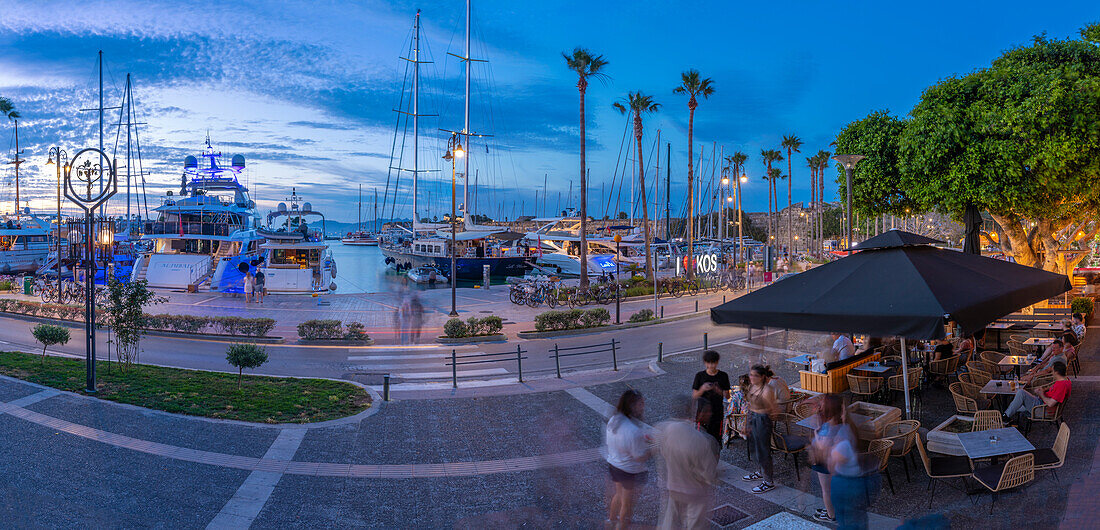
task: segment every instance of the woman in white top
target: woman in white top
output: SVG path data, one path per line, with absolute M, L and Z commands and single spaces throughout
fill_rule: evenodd
M 243 289 L 246 303 L 250 303 L 251 301 L 254 288 L 254 278 L 250 270 L 245 272 L 243 283 Z
M 608 422 L 605 433 L 607 451 L 606 458 L 613 487 L 609 504 L 608 519 L 613 528 L 628 528 L 631 524 L 636 488 L 645 483 L 647 463 L 651 452 L 645 425 L 640 422 L 644 409 L 644 399 L 636 390 L 628 390 L 620 397 L 615 413 Z

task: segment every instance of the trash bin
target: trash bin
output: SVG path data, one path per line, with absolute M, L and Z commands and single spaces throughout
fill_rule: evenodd
M 33 295 L 33 279 L 29 276 L 25 276 L 23 279 L 23 294 L 29 296 Z

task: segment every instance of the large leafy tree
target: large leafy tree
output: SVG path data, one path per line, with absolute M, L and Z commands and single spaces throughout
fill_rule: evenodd
M 688 255 L 694 260 L 693 234 L 694 202 L 693 145 L 694 114 L 697 107 L 699 97 L 706 99 L 714 93 L 714 84 L 712 78 L 703 78 L 698 70 L 692 69 L 681 73 L 681 84 L 673 90 L 675 94 L 685 94 L 689 96 L 688 104 L 689 114 L 688 141 L 688 208 L 689 212 L 687 225 Z M 694 278 L 694 266 L 687 266 L 687 275 L 690 280 Z
M 787 176 L 788 190 L 788 208 L 787 217 L 788 239 L 787 246 L 789 255 L 793 255 L 794 247 L 793 242 L 794 238 L 793 229 L 793 219 L 792 215 L 793 211 L 792 193 L 793 175 L 792 169 L 793 153 L 799 153 L 803 143 L 801 139 L 794 135 L 785 135 L 782 140 L 781 147 L 787 150 L 788 171 Z
M 885 213 L 901 214 L 908 209 L 916 209 L 917 205 L 905 194 L 899 163 L 899 142 L 906 125 L 906 121 L 890 115 L 888 111 L 875 111 L 864 118 L 847 124 L 836 138 L 837 152 L 862 154 L 867 157 L 854 167 L 852 187 L 852 209 L 866 216 L 873 216 Z M 845 173 L 842 168 L 837 175 L 839 195 L 843 202 L 847 194 Z
M 580 241 L 579 258 L 581 266 L 580 279 L 580 286 L 586 288 L 589 282 L 587 260 L 587 189 L 585 96 L 590 78 L 605 79 L 606 75 L 601 71 L 609 63 L 602 56 L 580 47 L 576 47 L 571 54 L 562 54 L 568 68 L 578 75 L 577 87 L 579 92 L 580 178 Z
M 621 114 L 631 113 L 633 117 L 634 136 L 636 141 L 639 181 L 639 186 L 641 190 L 641 200 L 643 208 L 645 251 L 646 256 L 645 269 L 646 276 L 655 282 L 651 251 L 651 232 L 648 213 L 644 172 L 642 141 L 643 135 L 643 124 L 642 115 L 655 112 L 659 109 L 660 105 L 654 101 L 652 97 L 639 92 L 628 93 L 623 102 L 616 102 L 612 104 Z

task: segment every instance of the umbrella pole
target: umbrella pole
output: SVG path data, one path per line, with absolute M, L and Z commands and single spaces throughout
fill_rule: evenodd
M 901 339 L 901 346 L 902 368 L 904 395 L 905 415 L 906 419 L 910 419 L 910 398 L 908 382 L 908 358 L 907 354 L 906 341 L 903 336 Z

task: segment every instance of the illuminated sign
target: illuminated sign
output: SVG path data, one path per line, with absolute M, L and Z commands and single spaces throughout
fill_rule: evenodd
M 708 253 L 699 255 L 695 259 L 696 274 L 704 274 L 717 272 L 719 257 L 717 253 Z M 676 261 L 676 274 L 681 276 L 687 267 L 688 257 L 685 256 Z

